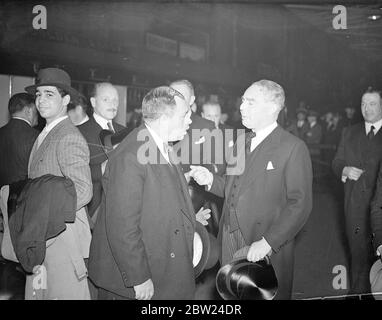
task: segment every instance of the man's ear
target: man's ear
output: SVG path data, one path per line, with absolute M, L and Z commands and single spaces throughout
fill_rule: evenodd
M 190 106 L 194 103 L 196 98 L 194 97 L 196 96 L 192 95 L 190 101 Z
M 67 94 L 67 96 L 66 94 L 63 98 L 63 103 L 66 107 L 69 103 L 71 98 L 70 95 Z
M 94 97 L 91 97 L 90 100 L 91 104 L 94 109 L 95 106 L 95 102 L 96 102 Z

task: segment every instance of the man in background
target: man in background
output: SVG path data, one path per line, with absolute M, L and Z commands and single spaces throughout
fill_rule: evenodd
M 375 189 L 378 173 L 382 160 L 382 104 L 380 91 L 371 90 L 364 93 L 361 100 L 361 109 L 364 121 L 344 129 L 332 166 L 337 177 L 343 182 L 345 194 L 344 204 L 346 231 L 350 252 L 350 289 L 349 293 L 354 294 L 370 293 L 369 271 L 374 260 L 374 254 L 372 246 L 372 234 L 370 218 L 370 205 Z
M 83 95 L 79 95 L 73 99 L 74 100 L 70 102 L 68 106 L 68 115 L 70 119 L 75 126 L 78 126 L 88 121 L 89 119 L 87 112 L 88 113 L 89 106 L 87 100 Z
M 33 128 L 37 123 L 38 116 L 34 100 L 34 96 L 27 93 L 17 93 L 11 97 L 8 104 L 8 108 L 11 118 L 9 122 L 0 129 L 0 188 L 4 185 L 9 185 L 18 181 L 25 180 L 28 176 L 28 163 L 30 154 L 34 143 L 39 133 L 38 131 Z
M 87 141 L 90 152 L 90 165 L 93 187 L 93 197 L 88 206 L 88 214 L 92 217 L 94 216 L 101 202 L 102 190 L 102 175 L 108 158 L 100 141 L 99 133 L 103 130 L 108 130 L 115 133 L 125 128 L 125 127 L 113 121 L 117 114 L 119 102 L 119 97 L 116 88 L 110 83 L 97 83 L 94 87 L 90 100 L 94 112 L 92 116 L 90 116 L 88 121 L 83 124 L 78 126 L 78 128 Z

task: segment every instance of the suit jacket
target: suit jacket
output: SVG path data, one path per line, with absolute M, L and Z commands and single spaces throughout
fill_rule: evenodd
M 175 152 L 179 155 L 181 155 L 182 163 L 182 167 L 185 173 L 190 170 L 190 165 L 202 165 L 208 168 L 209 170 L 214 171 L 213 167 L 211 164 L 211 159 L 215 156 L 212 154 L 213 150 L 210 144 L 208 148 L 206 141 L 210 140 L 211 131 L 215 130 L 215 126 L 213 122 L 209 120 L 203 118 L 195 113 L 192 113 L 191 117 L 192 123 L 191 123 L 186 135 L 183 140 L 179 141 L 174 147 Z M 204 163 L 203 158 L 209 163 Z
M 56 125 L 49 133 L 38 148 L 36 140 L 31 153 L 28 171 L 29 178 L 34 179 L 46 174 L 65 177 L 71 179 L 75 187 L 77 197 L 76 210 L 76 219 L 74 223 L 67 223 L 65 231 L 47 242 L 46 257 L 44 262 L 47 272 L 47 277 L 50 284 L 44 298 L 83 299 L 90 294 L 86 283 L 86 270 L 83 259 L 89 257 L 89 251 L 91 235 L 85 207 L 92 197 L 92 188 L 89 164 L 89 150 L 85 140 L 77 128 L 67 118 Z M 72 264 L 72 250 L 67 250 L 69 241 L 71 245 L 77 247 L 76 255 L 82 257 L 76 266 Z M 31 294 L 30 290 L 33 277 L 27 277 L 26 295 Z M 65 269 L 64 276 L 62 267 Z
M 373 244 L 375 252 L 379 246 L 382 245 L 382 164 L 379 169 L 378 177 L 377 182 L 375 194 L 372 201 L 371 206 L 371 229 L 373 236 Z
M 214 175 L 214 180 L 210 191 L 218 196 L 225 197 L 222 219 L 220 221 L 220 230 L 219 235 L 221 239 L 223 225 L 226 220 L 226 216 L 231 214 L 236 221 L 247 245 L 251 245 L 255 241 L 261 240 L 263 236 L 271 247 L 273 252 L 270 258 L 274 267 L 279 283 L 278 298 L 290 298 L 293 273 L 294 239 L 309 217 L 312 207 L 312 169 L 310 156 L 305 143 L 278 126 L 252 153 L 244 168 L 239 163 L 237 167 L 237 174 L 243 174 L 240 185 L 235 185 L 236 178 L 234 174 L 221 177 Z M 233 205 L 230 200 L 237 188 L 239 188 L 237 203 Z M 237 146 L 239 156 L 244 157 L 244 146 Z
M 18 199 L 18 203 L 16 211 L 11 217 L 9 221 L 9 227 L 12 240 L 17 257 L 25 271 L 32 273 L 34 267 L 43 263 L 45 257 L 46 245 L 46 241 L 58 235 L 66 229 L 66 223 L 74 223 L 76 214 L 76 193 L 73 182 L 69 179 L 52 175 L 45 175 L 38 178 L 28 181 Z
M 309 125 L 308 129 L 305 134 L 305 140 L 307 144 L 318 144 L 321 142 L 322 134 L 322 128 L 320 124 L 318 123 L 316 123 L 313 127 L 309 127 L 311 126 Z
M 18 119 L 11 119 L 8 123 L 0 129 L 0 187 L 4 185 L 10 185 L 11 183 L 26 179 L 28 175 L 28 163 L 31 150 L 39 132 L 31 127 L 29 124 L 22 120 Z
M 93 116 L 91 116 L 88 121 L 81 125 L 77 127 L 80 131 L 86 140 L 90 151 L 90 165 L 91 175 L 93 187 L 93 197 L 88 206 L 89 211 L 89 215 L 92 216 L 99 205 L 101 201 L 102 193 L 102 175 L 101 164 L 108 159 L 107 155 L 104 150 L 102 144 L 101 144 L 99 135 L 102 130 L 102 128 L 95 120 Z M 116 132 L 123 130 L 125 127 L 113 121 L 113 127 Z
M 105 193 L 93 233 L 89 263 L 89 277 L 97 286 L 131 299 L 135 297 L 133 286 L 140 284 L 151 278 L 154 285 L 154 299 L 192 299 L 194 295 L 195 283 L 192 261 L 195 217 L 186 182 L 179 166 L 170 167 L 161 155 L 146 127 L 142 126 L 133 130 L 110 155 L 103 179 L 103 185 Z M 152 155 L 163 164 L 143 164 L 138 155 L 148 144 Z M 138 139 L 138 134 L 148 138 L 148 143 Z M 176 180 L 172 169 L 176 169 L 180 180 Z
M 371 240 L 372 236 L 372 232 L 370 226 L 370 202 L 375 192 L 377 181 L 382 160 L 382 130 L 379 130 L 372 140 L 368 141 L 366 134 L 364 122 L 344 129 L 338 149 L 332 164 L 333 169 L 336 175 L 341 179 L 343 168 L 346 166 L 353 166 L 365 170 L 357 181 L 347 179 L 344 185 L 345 197 L 344 201 L 347 232 L 350 240 L 352 234 L 361 230 L 365 238 Z M 378 194 L 377 195 L 376 202 L 374 202 L 373 215 L 377 212 Z

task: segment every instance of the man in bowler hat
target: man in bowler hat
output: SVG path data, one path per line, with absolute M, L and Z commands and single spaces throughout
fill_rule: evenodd
M 67 114 L 67 106 L 71 99 L 78 94 L 76 90 L 72 88 L 70 76 L 63 70 L 55 68 L 47 68 L 39 71 L 36 84 L 25 88 L 26 91 L 36 96 L 36 107 L 41 116 L 46 119 L 46 125 L 35 142 L 29 159 L 28 178 L 34 179 L 47 174 L 68 178 L 72 180 L 76 189 L 77 209 L 74 223 L 66 223 L 66 229 L 54 238 L 48 240 L 46 244 L 46 252 L 43 266 L 46 270 L 47 281 L 47 288 L 35 289 L 34 284 L 39 277 L 39 273 L 27 276 L 25 295 L 26 299 L 69 299 L 78 300 L 91 299 L 87 279 L 87 271 L 84 259 L 88 258 L 91 238 L 90 230 L 85 207 L 92 197 L 92 185 L 89 164 L 89 151 L 86 141 L 78 130 L 72 123 Z

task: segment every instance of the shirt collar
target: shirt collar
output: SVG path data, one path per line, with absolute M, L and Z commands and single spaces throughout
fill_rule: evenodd
M 27 123 L 31 126 L 31 123 L 26 119 L 19 117 L 16 116 L 12 117 L 12 119 L 16 119 L 21 120 Z
M 164 142 L 162 138 L 151 128 L 150 127 L 146 122 L 145 125 L 148 130 L 152 136 L 157 146 L 161 153 L 167 161 L 169 161 L 168 154 L 165 152 L 164 147 Z
M 109 128 L 107 124 L 110 121 L 102 117 L 96 113 L 94 111 L 93 116 L 95 120 L 102 128 L 103 129 L 108 130 Z
M 59 123 L 69 117 L 66 115 L 61 117 L 60 117 L 52 122 L 48 125 L 47 124 L 43 130 L 47 133 L 48 133 Z
M 277 122 L 275 122 L 260 130 L 256 131 L 256 140 L 261 140 L 261 141 L 265 139 L 277 126 Z
M 374 134 L 376 134 L 382 126 L 382 119 L 380 119 L 380 120 L 374 123 L 365 122 L 366 135 L 367 134 L 368 134 L 371 128 L 371 126 L 374 126 L 375 130 L 374 129 Z
M 88 121 L 89 119 L 88 115 L 86 115 L 84 119 L 79 123 L 76 125 L 78 126 Z

